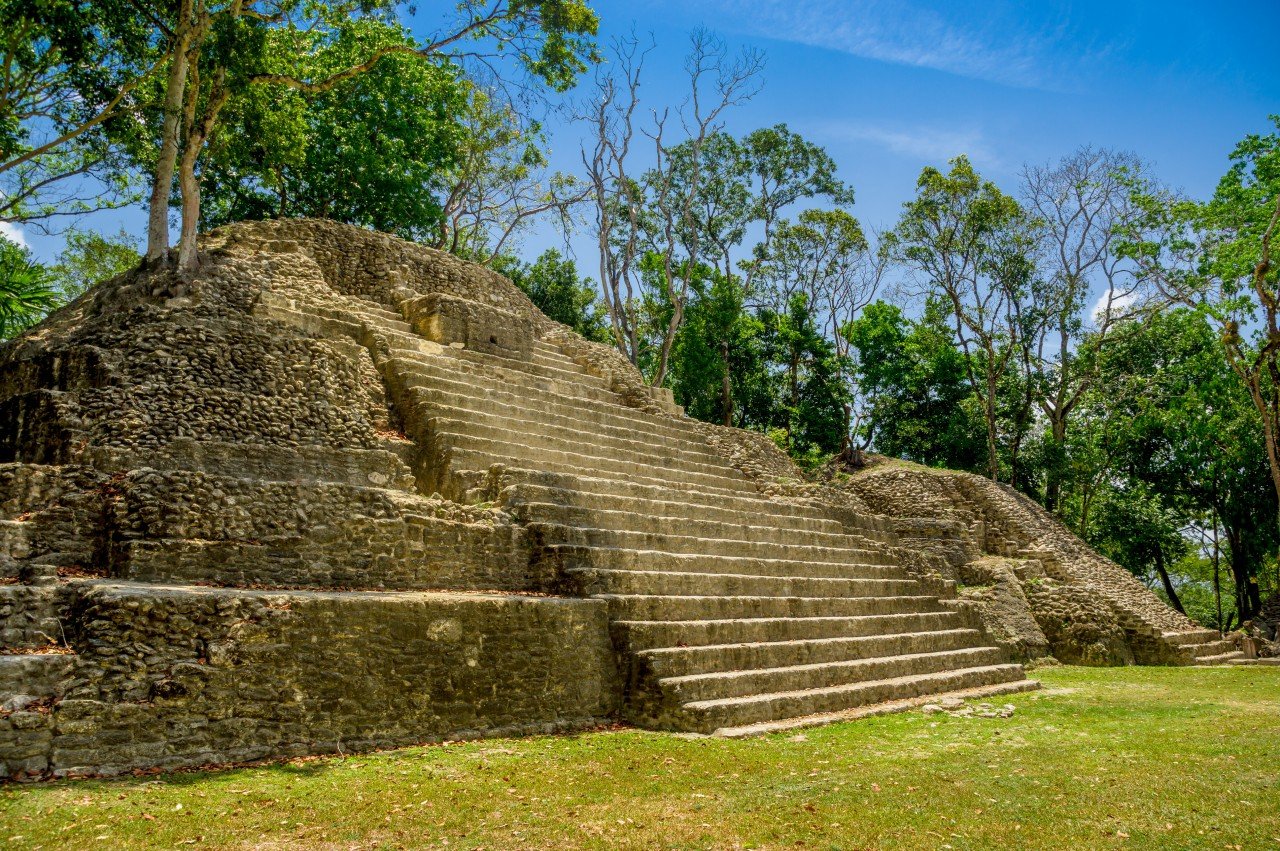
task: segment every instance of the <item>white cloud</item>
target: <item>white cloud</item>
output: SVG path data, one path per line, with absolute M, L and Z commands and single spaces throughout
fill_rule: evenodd
M 0 222 L 0 236 L 3 236 L 23 248 L 31 247 L 25 238 L 21 228 L 9 222 Z
M 1110 305 L 1110 313 L 1113 318 L 1121 316 L 1137 303 L 1139 295 L 1135 292 L 1120 292 L 1113 295 Z M 1105 318 L 1108 308 L 1108 299 L 1109 291 L 1104 290 L 1098 297 L 1090 312 L 1090 316 L 1094 323 L 1098 323 Z
M 718 0 L 718 5 L 737 18 L 743 28 L 758 35 L 828 49 L 875 60 L 942 71 L 961 76 L 1025 88 L 1054 88 L 1046 57 L 1051 39 L 1041 34 L 997 32 L 997 26 L 977 27 L 967 18 L 962 22 L 948 20 L 939 12 L 896 0 L 812 0 L 803 3 L 792 0 Z
M 980 130 L 916 126 L 912 127 L 856 122 L 842 122 L 821 125 L 817 128 L 818 134 L 839 139 L 870 142 L 895 154 L 944 169 L 949 160 L 961 154 L 967 155 L 979 169 L 1002 169 L 1001 160 Z

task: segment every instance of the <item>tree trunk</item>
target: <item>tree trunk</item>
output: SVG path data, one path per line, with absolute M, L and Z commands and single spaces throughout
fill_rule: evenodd
M 1047 468 L 1046 475 L 1045 508 L 1052 513 L 1056 513 L 1060 504 L 1062 480 L 1062 472 L 1061 465 L 1065 455 L 1065 442 L 1066 418 L 1060 408 L 1055 408 L 1051 415 L 1051 432 L 1054 451 L 1052 462 Z
M 203 140 L 197 136 L 189 140 L 181 160 L 179 175 L 179 183 L 181 198 L 181 230 L 177 266 L 180 271 L 192 270 L 197 265 L 197 237 L 200 209 L 200 186 L 195 174 L 195 165 Z
M 728 427 L 733 425 L 733 403 L 728 340 L 721 341 L 722 373 L 722 385 L 721 389 L 723 413 L 723 425 Z
M 1186 612 L 1171 581 L 1164 564 L 1164 559 L 1163 552 L 1157 548 L 1156 555 L 1155 566 L 1162 583 L 1167 596 L 1171 605 L 1181 614 L 1186 615 Z
M 1240 533 L 1224 522 L 1224 528 L 1230 548 L 1230 556 L 1229 563 L 1235 587 L 1237 618 L 1241 623 L 1254 617 L 1261 608 L 1260 596 L 1256 579 L 1250 575 L 1248 560 L 1240 543 Z
M 1225 631 L 1223 619 L 1220 577 L 1220 549 L 1218 533 L 1218 522 L 1215 514 L 1213 529 L 1213 557 L 1212 555 L 1214 593 L 1216 613 L 1216 625 L 1220 632 Z
M 999 482 L 999 471 L 997 422 L 995 404 L 997 389 L 996 375 L 988 368 L 987 381 L 987 392 L 984 401 L 984 411 L 987 429 L 988 463 L 989 478 L 993 481 Z
M 146 258 L 151 261 L 166 257 L 169 246 L 168 210 L 175 168 L 178 158 L 188 65 L 191 5 L 189 0 L 182 5 L 178 36 L 166 84 L 161 142 L 149 204 L 148 238 Z

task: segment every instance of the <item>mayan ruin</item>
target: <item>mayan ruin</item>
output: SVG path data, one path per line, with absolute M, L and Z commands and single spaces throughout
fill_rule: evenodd
M 227 851 L 1131 851 L 1240 851 L 1280 845 L 1280 129 L 1277 3 L 939 3 L 922 0 L 452 0 L 0 0 L 0 850 Z
M 0 430 L 3 542 L 0 760 L 8 777 L 113 773 L 401 745 L 449 737 L 574 730 L 614 717 L 655 729 L 738 735 L 808 723 L 876 704 L 913 705 L 938 695 L 990 696 L 1035 688 L 1020 664 L 1047 655 L 1085 664 L 1190 664 L 1243 658 L 1234 644 L 1176 614 L 1124 570 L 1095 554 L 1028 500 L 976 476 L 876 467 L 840 485 L 811 484 L 767 439 L 687 419 L 666 394 L 649 390 L 625 359 L 549 320 L 503 277 L 429 249 L 330 222 L 296 221 L 234 225 L 208 235 L 209 262 L 192 281 L 145 268 L 105 283 L 4 348 Z

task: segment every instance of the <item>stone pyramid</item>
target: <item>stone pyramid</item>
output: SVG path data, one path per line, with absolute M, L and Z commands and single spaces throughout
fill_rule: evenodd
M 329 221 L 294 220 L 230 225 L 203 238 L 201 269 L 188 279 L 146 267 L 102 284 L 0 350 L 0 773 L 14 778 L 98 774 L 393 746 L 444 738 L 567 730 L 618 718 L 657 729 L 729 734 L 761 731 L 904 706 L 944 693 L 982 695 L 1033 688 L 1011 650 L 996 641 L 927 552 L 899 535 L 900 524 L 852 491 L 804 484 L 788 460 L 762 437 L 685 418 L 667 392 L 647 387 L 625 359 L 545 318 L 506 278 L 439 252 Z

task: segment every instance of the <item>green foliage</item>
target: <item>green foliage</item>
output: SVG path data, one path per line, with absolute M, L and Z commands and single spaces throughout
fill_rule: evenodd
M 0 339 L 7 339 L 36 323 L 60 303 L 60 296 L 50 271 L 35 261 L 28 250 L 0 235 Z
M 68 0 L 0 0 L 0 106 L 0 219 L 47 223 L 57 217 L 119 207 L 138 200 L 137 177 L 112 139 L 114 131 L 132 122 L 122 95 L 144 75 L 154 56 L 141 15 L 132 4 L 118 0 L 73 3 Z
M 972 401 L 963 354 L 953 344 L 950 330 L 943 324 L 942 307 L 932 301 L 919 321 L 908 320 L 899 307 L 880 301 L 870 304 L 861 316 L 842 329 L 856 354 L 858 390 L 867 398 L 868 410 L 861 432 L 880 452 L 927 465 L 966 470 L 980 470 L 984 457 L 982 416 Z
M 114 238 L 107 238 L 95 232 L 74 229 L 67 232 L 65 246 L 51 270 L 55 285 L 64 300 L 70 301 L 82 294 L 95 284 L 130 270 L 138 264 L 140 241 L 122 229 Z
M 212 141 L 201 171 L 203 218 L 208 225 L 273 216 L 322 217 L 392 233 L 410 239 L 434 238 L 440 232 L 449 172 L 456 166 L 466 133 L 460 118 L 478 97 L 452 66 L 431 64 L 411 55 L 391 54 L 371 69 L 311 98 L 280 84 L 249 87 L 224 113 L 224 127 Z M 413 46 L 413 40 L 404 28 L 371 17 L 341 22 L 331 43 L 295 59 L 293 39 L 268 38 L 266 52 L 303 65 L 294 72 L 321 78 L 354 64 L 379 49 L 391 45 Z
M 767 308 L 760 312 L 764 328 L 763 343 L 766 356 L 775 366 L 778 391 L 771 424 L 785 431 L 787 448 L 796 458 L 816 461 L 817 455 L 834 453 L 841 448 L 845 434 L 844 405 L 848 399 L 849 387 L 841 378 L 843 370 L 834 345 L 819 329 L 804 293 L 796 293 L 790 297 L 785 310 L 777 311 Z
M 1167 570 L 1190 551 L 1190 544 L 1181 533 L 1181 518 L 1157 492 L 1139 481 L 1126 487 L 1109 489 L 1097 507 L 1097 521 L 1092 529 L 1091 542 L 1099 551 L 1140 577 L 1154 580 L 1157 574 L 1157 568 Z
M 555 249 L 548 249 L 541 254 L 533 264 L 524 264 L 514 257 L 506 256 L 498 258 L 493 267 L 513 281 L 542 312 L 552 319 L 568 326 L 581 335 L 596 342 L 607 343 L 613 341 L 607 318 L 601 309 L 596 291 L 589 278 L 579 278 L 575 262 L 572 258 L 565 258 Z
M 671 386 L 677 401 L 690 416 L 707 421 L 749 427 L 758 427 L 771 421 L 772 385 L 762 345 L 763 323 L 746 310 L 739 282 L 720 273 L 711 273 L 708 280 L 696 280 L 695 295 L 686 308 L 686 318 L 674 342 Z

